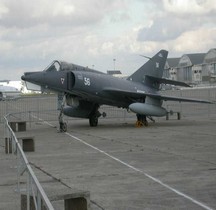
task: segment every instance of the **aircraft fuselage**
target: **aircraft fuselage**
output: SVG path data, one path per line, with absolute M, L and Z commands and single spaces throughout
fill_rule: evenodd
M 106 90 L 108 90 L 113 88 L 117 90 L 124 90 L 133 93 L 148 93 L 157 94 L 157 91 L 144 85 L 145 84 L 134 82 L 129 80 L 113 77 L 113 76 L 101 73 L 93 72 L 86 70 L 78 70 L 74 71 L 47 71 L 27 73 L 21 78 L 35 84 L 40 85 L 46 89 L 50 89 L 57 92 L 64 92 L 89 101 L 93 101 L 96 103 L 116 106 L 126 108 L 133 102 L 133 99 L 122 94 L 122 96 L 118 94 L 116 95 Z

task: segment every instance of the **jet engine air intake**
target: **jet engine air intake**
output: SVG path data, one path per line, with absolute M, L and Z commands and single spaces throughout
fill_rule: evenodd
M 79 99 L 77 97 L 69 96 L 71 95 L 67 96 L 66 97 L 66 104 L 69 106 L 78 107 L 79 105 Z

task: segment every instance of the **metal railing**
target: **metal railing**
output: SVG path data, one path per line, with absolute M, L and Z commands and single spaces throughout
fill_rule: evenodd
M 0 101 L 0 123 L 3 122 L 2 116 L 4 116 L 8 113 L 27 113 L 25 114 L 29 116 L 23 116 L 26 118 L 31 115 L 28 113 L 32 113 L 38 118 L 33 118 L 35 120 L 41 118 L 47 121 L 57 121 L 59 113 L 59 110 L 57 110 L 57 96 L 52 94 L 53 95 L 45 94 L 47 95 L 28 96 L 30 97 L 24 96 L 16 100 Z M 183 117 L 186 116 L 209 116 L 212 114 L 216 114 L 215 104 L 211 105 L 206 104 L 190 103 L 182 103 L 170 101 L 163 101 L 163 107 L 168 109 L 169 112 L 171 110 L 181 112 Z M 162 91 L 161 94 L 171 96 L 202 99 L 213 101 L 216 101 L 216 87 L 212 88 L 208 87 L 208 88 L 199 89 L 195 89 L 173 90 Z M 123 118 L 134 117 L 134 114 L 129 113 L 125 110 L 114 107 L 104 106 L 100 106 L 100 112 L 107 112 L 107 118 Z M 64 116 L 64 119 L 69 121 L 74 119 L 69 117 Z M 29 118 L 28 120 L 34 120 L 30 118 Z
M 41 210 L 43 204 L 47 209 L 48 210 L 54 210 L 54 209 L 50 201 L 47 196 L 38 180 L 33 171 L 24 153 L 22 148 L 17 139 L 15 134 L 10 126 L 7 118 L 8 118 L 10 114 L 9 114 L 5 116 L 4 115 L 5 127 L 5 136 L 7 145 L 6 147 L 7 151 L 5 152 L 10 153 L 10 149 L 13 155 L 14 154 L 15 154 L 17 159 L 17 191 L 21 193 L 20 183 L 20 179 L 22 175 L 26 172 L 27 174 L 26 189 L 27 201 L 27 210 L 30 210 L 30 196 L 34 197 L 33 198 L 34 204 L 36 210 Z

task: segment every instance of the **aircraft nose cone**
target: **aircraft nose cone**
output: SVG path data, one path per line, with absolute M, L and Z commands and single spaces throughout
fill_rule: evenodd
M 27 80 L 31 78 L 30 75 L 34 73 L 29 72 L 25 72 L 24 75 L 21 76 L 21 79 L 25 81 L 29 81 Z
M 22 74 L 21 79 L 25 81 L 25 75 L 23 75 Z
M 40 84 L 44 82 L 44 79 L 43 72 L 25 72 L 24 75 L 21 76 L 21 79 L 28 82 L 36 84 Z

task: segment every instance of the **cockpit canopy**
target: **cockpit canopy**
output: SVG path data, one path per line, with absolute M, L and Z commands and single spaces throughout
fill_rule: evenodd
M 98 73 L 104 74 L 104 73 L 91 69 L 90 68 L 81 66 L 74 64 L 63 61 L 54 60 L 50 65 L 46 67 L 44 71 L 50 72 L 53 71 L 88 71 Z
M 55 60 L 43 71 L 66 71 L 73 70 L 77 70 L 77 65 L 76 65 L 62 61 Z

